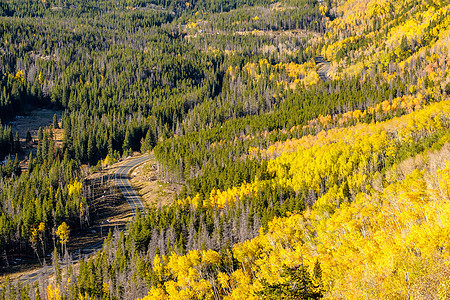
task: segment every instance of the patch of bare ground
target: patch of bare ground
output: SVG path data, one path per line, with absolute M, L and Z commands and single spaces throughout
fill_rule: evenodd
M 100 241 L 107 235 L 109 230 L 114 230 L 115 228 L 122 229 L 130 222 L 133 216 L 132 211 L 119 189 L 116 185 L 114 179 L 114 174 L 119 167 L 126 162 L 122 161 L 101 169 L 91 174 L 86 177 L 85 184 L 88 188 L 88 201 L 90 217 L 91 221 L 87 229 L 72 237 L 68 246 L 69 250 L 75 250 L 87 247 Z
M 62 115 L 63 111 L 61 110 L 50 109 L 42 108 L 37 108 L 29 111 L 23 115 L 16 117 L 14 121 L 9 122 L 8 125 L 11 126 L 13 133 L 18 132 L 19 136 L 21 140 L 25 141 L 26 136 L 28 129 L 34 139 L 35 137 L 36 139 L 39 128 L 40 127 L 44 128 L 52 125 L 54 113 L 57 115 L 58 120 L 61 120 Z
M 180 192 L 182 185 L 175 183 L 170 183 L 161 179 L 156 167 L 156 161 L 153 155 L 150 155 L 150 160 L 134 169 L 129 175 L 131 184 L 141 198 L 144 205 L 149 207 L 170 205 L 175 195 Z
M 22 147 L 22 151 L 19 154 L 20 164 L 22 171 L 26 171 L 28 164 L 28 157 L 31 151 L 35 155 L 37 148 L 37 140 L 38 132 L 40 127 L 46 130 L 52 129 L 53 134 L 53 138 L 55 141 L 57 146 L 62 147 L 64 131 L 61 127 L 61 120 L 63 112 L 62 110 L 51 109 L 47 108 L 34 108 L 29 110 L 22 115 L 16 116 L 14 120 L 6 124 L 11 127 L 14 137 L 17 132 L 18 134 L 20 143 Z M 59 128 L 57 129 L 52 128 L 53 118 L 55 114 L 57 116 Z M 28 130 L 29 131 L 34 142 L 27 143 L 26 138 Z

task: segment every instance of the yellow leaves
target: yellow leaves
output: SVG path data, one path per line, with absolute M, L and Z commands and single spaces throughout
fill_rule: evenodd
M 163 300 L 167 299 L 167 295 L 165 294 L 163 289 L 159 287 L 152 286 L 147 296 L 141 299 L 144 300 Z
M 324 15 L 328 12 L 328 7 L 321 4 L 319 4 L 319 9 L 321 13 L 321 15 L 325 16 Z
M 412 204 L 416 203 L 421 204 L 427 199 L 426 190 L 427 189 L 424 177 L 424 171 L 420 171 L 416 169 L 404 179 L 404 183 L 405 187 L 408 187 L 403 194 L 406 198 L 406 200 Z
M 159 255 L 155 255 L 153 262 L 153 271 L 161 278 L 164 273 L 164 266 L 161 261 L 161 257 L 160 259 Z
M 232 288 L 233 286 L 233 290 L 231 295 L 231 299 L 256 299 L 256 298 L 253 294 L 252 296 L 250 285 L 251 281 L 251 277 L 245 273 L 242 269 L 237 269 L 231 276 L 231 280 L 233 283 Z
M 317 199 L 315 203 L 314 202 L 315 213 L 317 213 L 320 215 L 326 215 L 332 213 L 338 207 L 340 203 L 343 199 L 343 197 L 342 192 L 341 194 L 337 185 L 334 185 L 328 190 L 329 191 Z
M 236 66 L 237 67 L 229 66 L 226 72 L 226 74 L 230 76 L 234 79 L 239 70 L 240 69 Z
M 39 232 L 43 232 L 45 229 L 45 223 L 44 222 L 40 222 L 40 223 L 37 229 Z
M 357 42 L 358 37 L 351 37 L 341 40 L 329 45 L 326 50 L 325 55 L 328 58 L 326 59 L 332 60 L 335 56 L 336 54 L 339 50 L 344 48 L 348 46 L 347 45 L 355 43 L 356 40 Z
M 110 285 L 108 284 L 109 283 L 103 282 L 102 286 L 102 290 L 104 294 L 109 294 L 110 292 Z
M 50 300 L 58 300 L 62 299 L 62 296 L 59 285 L 56 285 L 54 288 L 52 284 L 49 284 L 47 287 L 46 291 L 47 293 L 47 299 Z
M 248 183 L 244 182 L 241 186 L 237 187 L 233 187 L 225 191 L 221 191 L 217 189 L 213 189 L 210 193 L 209 197 L 203 202 L 204 207 L 213 207 L 216 205 L 221 209 L 225 207 L 226 204 L 232 205 L 237 199 L 241 199 L 245 196 L 251 196 L 257 193 L 259 183 L 257 179 L 252 183 Z M 200 195 L 196 194 L 193 198 L 187 197 L 183 202 L 191 203 L 196 209 L 200 199 Z
M 189 22 L 186 26 L 187 29 L 196 29 L 198 26 L 199 25 L 195 22 Z
M 384 112 L 389 113 L 399 108 L 413 111 L 408 115 L 377 124 L 360 124 L 351 128 L 334 129 L 297 140 L 292 140 L 272 146 L 266 153 L 269 157 L 278 151 L 281 155 L 268 163 L 268 171 L 274 176 L 277 183 L 292 186 L 295 190 L 305 187 L 317 187 L 325 177 L 329 183 L 334 178 L 344 178 L 349 187 L 336 184 L 329 186 L 326 193 L 316 201 L 312 211 L 302 217 L 295 215 L 287 218 L 275 219 L 269 223 L 267 233 L 235 246 L 233 250 L 234 255 L 246 271 L 273 282 L 277 281 L 276 272 L 283 262 L 294 262 L 303 256 L 307 262 L 317 256 L 322 265 L 324 277 L 331 290 L 342 291 L 343 298 L 360 297 L 386 298 L 390 295 L 405 295 L 406 289 L 402 288 L 405 272 L 412 274 L 410 280 L 419 280 L 420 276 L 415 270 L 428 259 L 438 256 L 444 259 L 450 259 L 450 244 L 447 237 L 450 233 L 450 171 L 448 166 L 434 175 L 412 169 L 402 182 L 395 181 L 383 189 L 382 183 L 372 189 L 371 178 L 367 176 L 370 166 L 369 161 L 377 165 L 382 156 L 391 157 L 396 155 L 395 138 L 403 142 L 413 142 L 417 135 L 447 128 L 444 121 L 450 118 L 450 100 L 436 103 L 419 110 L 424 101 L 421 95 L 398 98 L 381 104 L 373 113 Z M 358 193 L 351 204 L 345 202 L 346 187 L 353 195 L 359 190 L 371 190 L 370 194 Z M 320 116 L 316 121 L 326 127 L 334 120 L 328 116 Z M 222 284 L 231 286 L 234 290 L 232 295 L 242 291 L 240 285 L 233 286 L 232 281 L 225 278 Z M 379 282 L 383 288 L 374 290 L 372 294 L 367 292 L 372 282 Z M 248 281 L 247 272 L 235 273 L 241 281 Z M 365 112 L 357 111 L 354 118 L 360 118 Z M 257 284 L 254 279 L 249 286 L 256 288 Z M 305 222 L 312 222 L 312 226 L 304 226 Z M 352 112 L 345 118 L 353 118 Z M 382 291 L 396 291 L 387 293 Z
M 441 282 L 437 290 L 437 294 L 439 299 L 442 300 L 449 299 L 450 297 L 450 279 L 448 278 Z
M 413 170 L 402 180 L 391 183 L 380 192 L 358 193 L 350 203 L 335 201 L 344 198 L 342 185 L 333 185 L 327 194 L 318 199 L 312 211 L 274 219 L 268 223 L 266 234 L 262 230 L 259 236 L 234 246 L 233 254 L 240 267 L 231 274 L 218 271 L 216 277 L 218 290 L 226 294 L 224 299 L 255 299 L 255 292 L 261 289 L 260 279 L 272 283 L 280 282 L 282 265 L 297 266 L 301 260 L 311 267 L 317 258 L 321 265 L 323 282 L 330 297 L 351 298 L 372 298 L 381 299 L 408 295 L 405 286 L 405 272 L 411 285 L 419 283 L 429 265 L 438 264 L 436 258 L 449 261 L 450 203 L 449 195 L 450 169 L 448 165 L 435 173 Z M 185 256 L 171 255 L 166 263 L 168 276 L 175 279 L 165 282 L 166 295 L 161 287 L 153 287 L 146 299 L 187 299 L 191 297 L 208 298 L 212 292 L 212 284 L 202 277 L 202 270 L 220 263 L 220 255 L 212 250 L 204 251 L 191 251 Z M 389 142 L 385 131 L 377 131 L 367 143 L 356 138 L 355 152 L 382 151 Z M 367 179 L 363 173 L 349 176 L 350 185 L 363 185 Z M 327 205 L 334 203 L 333 212 L 321 217 L 316 208 L 322 205 L 321 201 Z M 159 258 L 155 258 L 154 266 L 155 272 L 161 264 Z M 448 282 L 443 281 L 437 284 L 444 291 Z
M 214 269 L 217 275 L 215 289 L 227 294 L 226 299 L 251 299 L 261 287 L 260 280 L 264 279 L 271 283 L 279 282 L 282 265 L 295 266 L 302 260 L 311 267 L 317 258 L 321 265 L 324 283 L 329 297 L 348 299 L 352 298 L 385 299 L 407 296 L 405 273 L 411 285 L 420 283 L 429 265 L 450 261 L 450 165 L 437 171 L 430 171 L 426 156 L 420 172 L 416 167 L 401 171 L 402 177 L 390 174 L 400 174 L 399 165 L 393 165 L 393 171 L 382 171 L 378 165 L 384 157 L 395 157 L 398 150 L 396 143 L 413 141 L 419 135 L 447 128 L 450 115 L 450 100 L 426 106 L 418 110 L 426 102 L 421 95 L 401 97 L 381 103 L 379 107 L 344 114 L 335 119 L 330 116 L 319 116 L 311 126 L 322 126 L 330 128 L 314 136 L 306 136 L 274 145 L 266 151 L 268 157 L 280 155 L 268 163 L 268 171 L 276 178 L 264 186 L 282 184 L 299 190 L 305 187 L 323 188 L 324 192 L 310 209 L 303 214 L 294 214 L 287 217 L 273 219 L 267 226 L 267 232 L 261 231 L 259 237 L 233 246 L 233 256 L 239 263 L 239 268 L 231 274 L 215 269 L 221 262 L 221 256 L 215 251 L 191 251 L 183 257 L 173 253 L 164 263 L 156 256 L 153 269 L 160 277 L 164 275 L 172 279 L 165 282 L 166 295 L 161 287 L 152 288 L 148 296 L 153 295 L 155 299 L 185 299 L 196 296 L 200 298 L 209 298 L 214 287 L 204 278 L 205 270 Z M 237 197 L 255 194 L 263 185 L 258 181 L 225 191 L 213 190 L 203 204 L 223 206 Z M 398 109 L 411 110 L 410 114 L 384 122 L 369 124 L 359 124 L 346 128 L 331 128 L 340 120 L 357 120 L 370 114 L 391 113 Z M 195 206 L 201 198 L 197 196 L 190 200 Z M 445 289 L 447 283 L 443 281 L 437 285 Z M 250 149 L 256 156 L 259 149 Z
M 18 70 L 15 75 L 14 80 L 21 83 L 24 83 L 25 81 L 24 71 L 22 70 Z
M 32 226 L 30 232 L 31 230 L 31 235 L 30 240 L 34 243 L 36 243 L 40 234 L 42 234 L 45 230 L 45 224 L 46 223 L 42 222 L 36 227 L 34 225 Z
M 179 277 L 183 277 L 187 274 L 191 275 L 193 279 L 197 275 L 192 272 L 189 273 L 189 268 L 200 263 L 201 256 L 199 250 L 189 251 L 185 256 L 179 256 L 174 253 L 170 256 L 167 264 L 167 268 L 174 276 Z
M 196 194 L 192 199 L 189 195 L 187 198 L 179 200 L 179 203 L 182 204 L 187 203 L 192 204 L 192 205 L 196 210 L 201 199 L 200 194 Z
M 256 238 L 250 241 L 246 241 L 233 248 L 233 255 L 238 261 L 243 263 L 246 262 L 253 261 L 253 260 L 258 258 L 260 254 L 260 249 L 264 247 L 261 246 L 266 242 L 267 244 L 267 240 L 261 237 L 256 237 Z
M 402 142 L 409 143 L 413 142 L 413 135 L 422 132 L 431 132 L 443 128 L 442 120 L 444 120 L 450 115 L 450 101 L 444 101 L 430 105 L 421 110 L 426 100 L 423 95 L 419 94 L 415 96 L 405 96 L 395 99 L 390 102 L 386 101 L 374 107 L 370 107 L 362 112 L 358 110 L 334 116 L 320 116 L 316 119 L 311 120 L 303 129 L 316 128 L 319 130 L 322 128 L 332 128 L 327 131 L 322 131 L 315 135 L 306 135 L 299 139 L 293 139 L 282 142 L 278 142 L 272 145 L 266 150 L 259 150 L 253 149 L 252 153 L 259 153 L 262 157 L 275 158 L 281 155 L 296 151 L 301 152 L 307 149 L 333 143 L 340 140 L 350 144 L 355 144 L 357 137 L 363 139 L 378 132 L 383 132 L 397 135 L 397 139 Z M 377 117 L 385 116 L 398 110 L 409 112 L 410 115 L 405 116 L 377 124 L 358 124 L 354 126 L 346 128 L 339 128 L 337 127 L 350 124 L 368 116 Z M 387 143 L 386 135 L 380 140 L 384 141 L 383 148 L 386 152 L 386 155 L 391 156 L 395 154 L 395 149 L 391 142 Z M 295 127 L 291 131 L 299 130 L 299 128 Z
M 174 299 L 179 298 L 177 299 L 182 299 L 184 298 L 182 297 L 186 295 L 181 295 L 178 289 L 177 283 L 173 281 L 169 281 L 164 284 L 164 285 L 168 295 L 169 295 L 168 299 Z
M 370 16 L 382 16 L 387 14 L 390 10 L 390 2 L 385 0 L 382 1 L 372 2 L 371 2 L 368 4 L 367 9 L 367 14 Z
M 38 242 L 37 241 L 38 233 L 37 229 L 33 226 L 31 229 L 31 235 L 30 240 L 34 243 Z
M 80 300 L 86 300 L 90 299 L 86 291 L 83 296 L 80 291 L 78 294 L 78 295 L 77 299 Z
M 208 264 L 218 264 L 220 261 L 220 255 L 216 252 L 210 249 L 206 251 L 203 251 L 202 254 L 202 262 Z
M 323 178 L 326 178 L 328 183 L 332 184 L 339 179 L 347 178 L 353 174 L 360 172 L 365 172 L 368 167 L 368 162 L 370 159 L 376 168 L 377 157 L 382 154 L 384 150 L 389 144 L 387 136 L 385 132 L 372 132 L 368 131 L 363 135 L 355 135 L 348 141 L 338 141 L 334 142 L 334 139 L 330 139 L 328 144 L 313 146 L 307 149 L 301 148 L 297 151 L 292 153 L 285 153 L 276 159 L 269 162 L 268 167 L 269 173 L 276 174 L 277 178 L 289 178 L 291 181 L 284 181 L 296 191 L 306 187 L 313 188 L 318 192 L 323 182 Z M 367 137 L 366 134 L 372 134 Z
M 258 63 L 248 63 L 241 69 L 257 81 L 266 75 L 270 81 L 276 82 L 277 86 L 288 87 L 294 90 L 299 82 L 306 86 L 316 85 L 320 80 L 319 76 L 315 70 L 315 64 L 312 60 L 303 64 L 297 64 L 293 62 L 285 63 L 280 63 L 272 66 L 266 59 L 260 59 Z M 234 73 L 232 67 L 230 67 L 227 72 Z M 287 75 L 288 80 L 284 80 L 287 78 L 282 75 Z
M 437 173 L 439 179 L 440 193 L 441 197 L 442 197 L 447 200 L 450 200 L 450 168 L 448 160 L 446 163 L 446 168 L 445 168 L 441 170 Z
M 115 162 L 114 158 L 113 158 L 108 154 L 102 162 L 103 167 L 104 166 L 108 166 L 114 163 L 115 163 Z
M 346 0 L 339 3 L 336 8 L 338 17 L 328 23 L 328 32 L 325 36 L 325 44 L 330 46 L 322 48 L 322 54 L 330 61 L 336 58 L 332 65 L 338 73 L 334 77 L 341 77 L 347 75 L 360 75 L 364 67 L 382 64 L 386 67 L 392 65 L 400 66 L 405 62 L 409 62 L 426 57 L 428 53 L 441 52 L 440 58 L 432 60 L 436 63 L 446 55 L 446 50 L 435 51 L 448 43 L 450 17 L 448 13 L 450 6 L 447 2 L 440 0 L 421 1 L 417 2 L 410 0 L 400 1 L 378 0 Z M 355 45 L 355 38 L 363 38 L 367 44 L 363 48 L 353 49 L 347 45 Z M 422 65 L 416 71 L 420 78 L 424 76 Z M 438 91 L 431 88 L 426 92 L 433 96 Z M 402 36 L 407 38 L 407 43 L 401 47 Z M 445 76 L 438 74 L 439 82 L 445 81 Z M 365 61 L 365 66 L 361 65 L 360 61 Z M 341 60 L 345 52 L 345 61 Z M 446 67 L 442 67 L 443 75 Z M 396 20 L 393 24 L 392 17 Z M 421 90 L 421 86 L 416 91 Z M 376 24 L 381 26 L 372 26 Z
M 229 284 L 228 282 L 230 279 L 230 275 L 229 277 L 226 273 L 220 272 L 219 272 L 217 276 L 217 278 L 218 282 L 223 289 L 227 289 L 229 288 Z
M 63 222 L 58 228 L 56 232 L 56 236 L 57 235 L 59 239 L 61 244 L 66 244 L 68 240 L 70 235 L 70 231 L 69 226 L 65 223 L 67 222 Z
M 72 183 L 68 185 L 68 194 L 73 198 L 78 198 L 81 194 L 82 184 L 79 180 L 78 182 L 78 178 L 76 178 Z
M 319 75 L 315 70 L 311 70 L 307 75 L 301 82 L 306 86 L 310 86 L 315 85 L 318 83 L 319 83 L 320 79 Z
M 193 250 L 182 256 L 173 253 L 168 257 L 166 262 L 162 263 L 159 257 L 155 256 L 153 267 L 154 270 L 160 278 L 163 273 L 173 279 L 164 283 L 166 293 L 160 288 L 152 288 L 145 299 L 190 299 L 197 297 L 203 299 L 212 297 L 212 286 L 210 282 L 202 277 L 202 270 L 208 266 L 220 263 L 220 256 L 217 252 L 210 250 L 205 251 Z

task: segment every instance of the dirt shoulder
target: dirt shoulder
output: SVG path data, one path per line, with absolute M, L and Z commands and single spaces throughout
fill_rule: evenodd
M 142 200 L 142 201 L 146 207 L 170 205 L 175 195 L 180 192 L 182 185 L 175 183 L 169 183 L 161 179 L 157 170 L 156 164 L 156 160 L 153 155 L 150 155 L 150 160 L 134 169 L 129 175 L 130 181 L 133 187 Z

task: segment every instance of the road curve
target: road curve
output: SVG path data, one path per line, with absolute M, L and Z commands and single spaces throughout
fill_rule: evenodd
M 128 161 L 115 172 L 115 181 L 131 208 L 133 216 L 136 216 L 137 210 L 140 210 L 143 215 L 147 212 L 139 197 L 131 186 L 127 176 L 130 171 L 134 168 L 150 159 L 149 155 L 143 155 L 145 156 Z M 35 283 L 40 277 L 52 275 L 54 271 L 53 266 L 47 265 L 21 277 L 17 280 L 22 283 Z M 72 256 L 72 262 L 77 262 L 83 257 L 87 256 L 96 252 L 102 248 L 103 244 L 103 239 L 93 245 L 86 247 L 71 254 Z
M 327 81 L 328 79 L 328 74 L 330 67 L 330 62 L 326 61 L 322 56 L 318 56 L 315 58 L 315 62 L 317 66 L 318 67 L 317 72 L 319 76 L 322 81 Z
M 115 172 L 115 180 L 116 184 L 119 188 L 130 206 L 133 214 L 135 216 L 138 210 L 143 214 L 147 213 L 145 207 L 136 193 L 132 187 L 128 179 L 128 173 L 134 168 L 150 159 L 149 155 L 144 155 L 144 156 L 127 162 L 122 166 Z

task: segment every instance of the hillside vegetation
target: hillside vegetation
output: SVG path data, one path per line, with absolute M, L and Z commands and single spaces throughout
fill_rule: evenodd
M 14 253 L 32 244 L 35 256 L 42 256 L 58 244 L 54 231 L 64 221 L 75 230 L 89 224 L 89 193 L 79 166 L 85 164 L 98 167 L 134 151 L 153 151 L 161 178 L 184 185 L 170 205 L 151 207 L 130 224 L 128 232 L 110 232 L 100 253 L 60 272 L 55 262 L 56 276 L 31 287 L 6 283 L 0 294 L 4 299 L 45 297 L 49 299 L 311 299 L 328 298 L 351 299 L 445 299 L 450 296 L 450 74 L 450 4 L 441 0 L 409 0 L 395 1 L 361 0 L 321 1 L 314 0 L 181 2 L 135 1 L 74 1 L 62 3 L 46 0 L 31 7 L 23 1 L 10 0 L 0 4 L 1 58 L 0 112 L 2 119 L 26 109 L 24 105 L 51 105 L 63 108 L 64 141 L 61 149 L 54 144 L 51 131 L 42 131 L 38 151 L 25 173 L 11 159 L 1 167 L 1 251 Z M 22 146 L 6 124 L 0 129 L 0 155 L 18 152 Z M 331 63 L 326 78 L 319 76 L 318 56 Z

